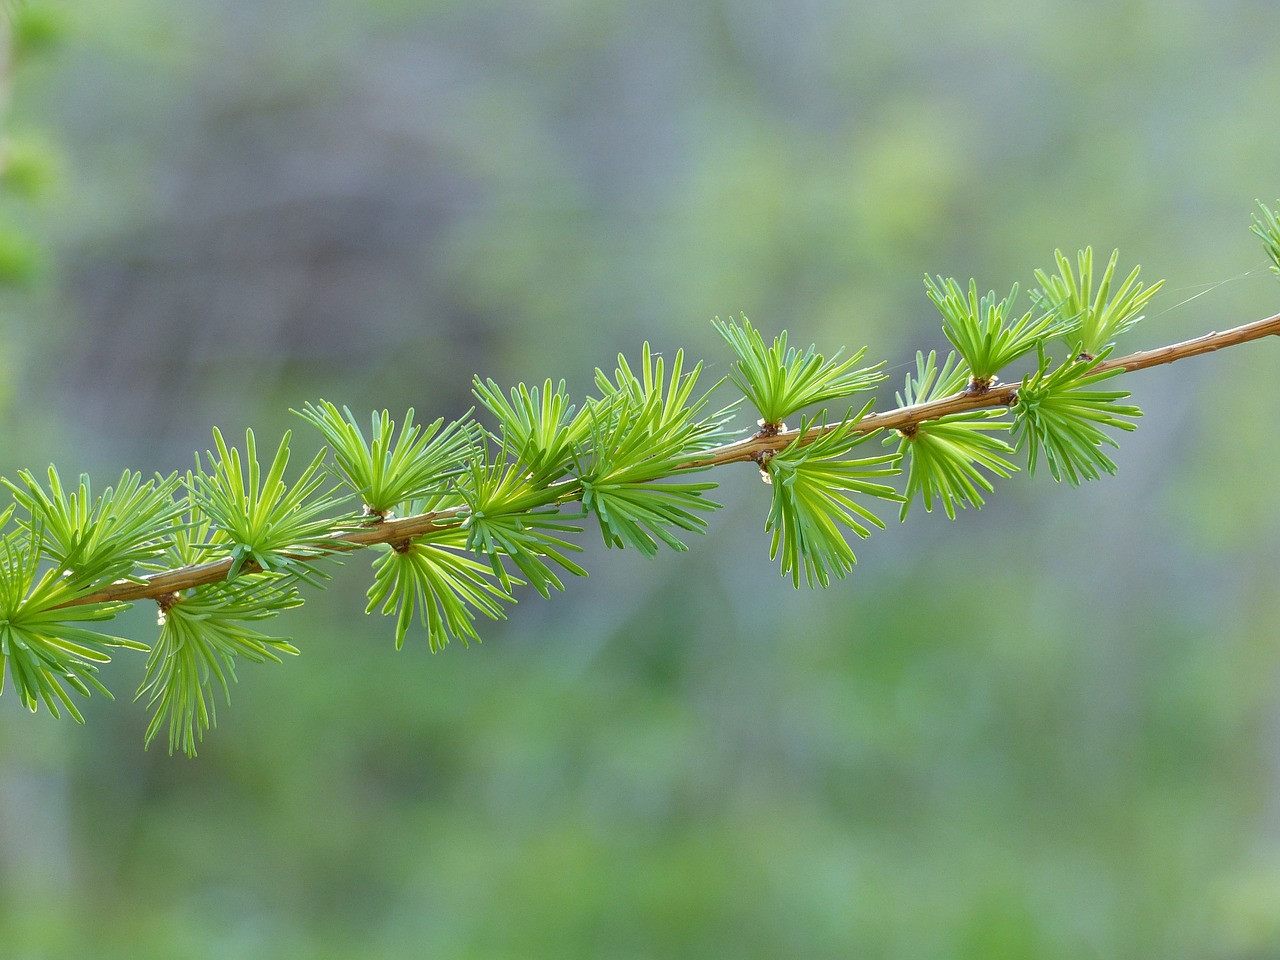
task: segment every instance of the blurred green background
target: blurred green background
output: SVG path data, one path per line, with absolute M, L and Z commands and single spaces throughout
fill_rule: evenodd
M 420 636 L 395 653 L 389 624 L 361 615 L 368 568 L 358 560 L 282 627 L 304 652 L 282 666 L 247 666 L 195 762 L 142 748 L 141 658 L 124 655 L 104 676 L 119 700 L 92 699 L 83 729 L 0 698 L 0 955 L 7 958 L 1130 958 L 1249 960 L 1280 957 L 1280 603 L 1277 586 L 1280 355 L 1262 342 L 1127 379 L 1147 417 L 1118 453 L 1119 476 L 1075 490 L 1025 475 L 1003 484 L 981 514 L 916 516 L 861 545 L 855 575 L 824 592 L 795 591 L 767 557 L 767 491 L 749 469 L 720 471 L 722 511 L 688 553 L 649 560 L 588 544 L 589 577 L 547 603 L 531 595 L 475 647 L 429 655 Z M 937 315 L 920 288 L 926 271 L 1001 289 L 1087 243 L 1170 281 L 1127 346 L 1154 346 L 1276 313 L 1280 292 L 1247 225 L 1255 200 L 1280 196 L 1280 6 L 1269 0 L 698 1 L 104 0 L 85 5 L 30 1 L 6 73 L 5 137 L 33 161 L 0 201 L 0 273 L 24 282 L 0 294 L 0 473 L 56 462 L 65 473 L 185 470 L 213 427 L 308 434 L 286 411 L 311 399 L 456 417 L 467 409 L 473 373 L 508 383 L 565 377 L 580 394 L 619 351 L 686 348 L 723 376 L 728 355 L 707 321 L 744 312 L 761 329 L 887 359 L 897 388 L 916 349 L 942 346 Z M 122 628 L 147 638 L 154 612 L 140 607 Z

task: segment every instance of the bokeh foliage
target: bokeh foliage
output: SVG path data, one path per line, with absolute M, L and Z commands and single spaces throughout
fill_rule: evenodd
M 16 956 L 514 956 L 1261 957 L 1280 943 L 1280 853 L 1273 847 L 1277 508 L 1257 492 L 1276 469 L 1274 352 L 1264 345 L 1126 382 L 1149 415 L 1116 456 L 1119 475 L 1076 491 L 1014 478 L 978 514 L 916 516 L 831 591 L 795 595 L 770 561 L 760 511 L 771 491 L 746 467 L 713 536 L 651 564 L 631 552 L 591 559 L 592 579 L 490 631 L 482 648 L 393 652 L 359 615 L 367 584 L 343 575 L 290 633 L 306 655 L 245 677 L 197 764 L 138 751 L 144 716 L 90 700 L 86 729 L 56 726 L 0 700 L 0 934 Z M 184 469 L 214 422 L 234 437 L 320 395 L 360 410 L 416 407 L 427 421 L 466 410 L 474 373 L 502 384 L 568 377 L 581 394 L 599 360 L 642 342 L 713 355 L 709 316 L 739 313 L 803 342 L 872 344 L 900 384 L 917 350 L 946 349 L 918 283 L 925 270 L 1007 285 L 1056 249 L 1119 248 L 1153 276 L 1174 278 L 1142 329 L 1152 345 L 1274 312 L 1273 279 L 1246 228 L 1252 198 L 1274 198 L 1278 136 L 1257 114 L 1257 92 L 1280 86 L 1275 5 L 1249 2 L 1061 3 L 723 5 L 317 3 L 306 19 L 278 4 L 112 2 L 66 9 L 60 45 L 15 73 L 9 130 L 41 135 L 64 155 L 61 192 L 40 217 L 39 241 L 58 268 L 6 301 L 2 473 L 49 460 L 113 477 L 125 468 Z

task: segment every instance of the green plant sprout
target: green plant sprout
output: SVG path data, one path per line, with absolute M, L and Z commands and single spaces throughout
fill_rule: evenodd
M 1099 387 L 1121 375 L 1280 333 L 1280 314 L 1180 343 L 1117 356 L 1116 341 L 1133 330 L 1160 283 L 1144 287 L 1135 268 L 1115 287 L 1116 253 L 1095 286 L 1091 249 L 1071 261 L 1056 253 L 1057 274 L 1038 271 L 1032 311 L 1014 316 L 1017 287 L 1003 300 L 951 279 L 925 277 L 926 292 L 939 309 L 952 350 L 945 359 L 919 353 L 893 409 L 876 413 L 865 395 L 883 381 L 882 364 L 859 366 L 865 349 L 846 356 L 790 347 L 784 331 L 770 343 L 746 320 L 712 322 L 735 356 L 726 379 L 705 389 L 680 350 L 669 365 L 645 343 L 636 366 L 620 356 L 613 374 L 596 371 L 597 394 L 572 404 L 564 382 L 510 388 L 476 378 L 473 392 L 491 427 L 468 413 L 454 422 L 417 423 L 411 408 L 398 425 L 386 410 L 374 415 L 367 436 L 349 410 L 321 400 L 295 411 L 327 444 L 288 482 L 291 436 L 287 431 L 268 464 L 261 462 L 252 430 L 241 451 L 214 429 L 214 446 L 189 473 L 145 480 L 131 471 L 96 496 L 87 476 L 69 489 L 52 466 L 43 481 L 27 470 L 0 481 L 13 501 L 0 512 L 0 684 L 7 673 L 22 704 L 84 721 L 72 695 L 110 694 L 95 675 L 113 647 L 147 652 L 146 674 L 137 695 L 152 713 L 145 741 L 167 731 L 169 749 L 192 755 L 216 718 L 216 693 L 228 699 L 237 660 L 276 661 L 299 651 L 288 641 L 255 628 L 303 602 L 302 587 L 323 588 L 323 567 L 365 547 L 376 552 L 366 611 L 392 617 L 397 648 L 417 622 L 432 650 L 479 639 L 479 618 L 501 619 L 526 585 L 545 597 L 588 572 L 572 558 L 587 525 L 597 526 L 606 545 L 651 555 L 686 548 L 686 534 L 702 532 L 715 508 L 708 470 L 731 463 L 753 463 L 772 496 L 764 525 L 783 576 L 823 588 L 847 575 L 857 561 L 849 540 L 886 526 L 876 510 L 895 503 L 904 521 L 913 502 L 946 512 L 982 507 L 996 480 L 1044 464 L 1054 479 L 1076 485 L 1117 469 L 1104 450 L 1142 414 L 1123 390 Z M 153 644 L 112 636 L 95 628 L 142 599 L 157 603 L 160 634 Z M 1280 219 L 1261 203 L 1252 225 L 1280 277 Z M 755 407 L 756 430 L 734 426 L 742 403 Z M 1017 359 L 1034 366 L 1013 383 L 998 378 Z M 726 382 L 741 395 L 723 405 L 711 401 Z M 863 444 L 879 435 L 887 452 L 865 453 Z M 832 418 L 825 405 L 838 402 L 848 411 Z

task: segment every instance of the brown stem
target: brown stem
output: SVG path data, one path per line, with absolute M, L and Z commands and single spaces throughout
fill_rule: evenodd
M 1139 370 L 1234 346 L 1272 335 L 1280 335 L 1280 314 L 1220 332 L 1212 332 L 1193 339 L 1104 361 L 1095 369 L 1099 372 Z M 225 580 L 233 561 L 226 559 L 164 571 L 133 581 L 121 581 L 63 604 L 68 606 L 102 602 L 159 599 L 180 591 Z M 970 410 L 1010 405 L 1019 384 L 1002 384 L 979 393 L 964 391 L 946 398 L 865 415 L 852 429 L 864 433 L 890 429 L 905 430 L 927 421 Z M 450 510 L 379 522 L 361 530 L 340 534 L 331 552 L 344 552 L 379 543 L 399 543 L 457 524 L 460 511 Z M 677 466 L 678 470 L 700 469 L 734 462 L 757 461 L 795 442 L 800 431 L 791 430 L 769 435 L 763 431 L 752 437 L 713 449 L 700 457 Z M 811 428 L 800 441 L 807 442 L 840 425 Z
M 1220 332 L 1212 332 L 1193 339 L 1104 361 L 1095 368 L 1095 372 L 1132 371 L 1159 365 L 1237 345 L 1271 335 L 1280 335 L 1280 314 Z M 996 384 L 980 394 L 965 390 L 945 398 L 866 415 L 853 427 L 853 431 L 867 433 L 887 429 L 904 430 L 927 421 L 970 410 L 1010 405 L 1020 384 Z M 753 461 L 762 451 L 782 449 L 796 440 L 799 430 L 790 430 L 766 437 L 759 435 L 714 449 L 702 457 L 683 465 L 684 468 L 701 468 L 743 461 Z M 801 442 L 808 442 L 835 428 L 840 424 L 811 428 Z

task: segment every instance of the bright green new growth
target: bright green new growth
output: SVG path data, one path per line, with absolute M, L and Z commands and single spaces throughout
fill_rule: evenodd
M 865 540 L 871 533 L 862 520 L 882 529 L 886 526 L 870 509 L 853 499 L 852 494 L 889 501 L 904 500 L 893 487 L 870 479 L 898 475 L 897 454 L 846 460 L 847 455 L 870 436 L 855 431 L 857 418 L 849 417 L 807 444 L 803 441 L 814 421 L 804 421 L 795 442 L 765 460 L 762 468 L 774 494 L 765 527 L 773 533 L 770 549 L 771 560 L 781 555 L 781 573 L 791 574 L 794 586 L 799 586 L 802 567 L 808 586 L 828 586 L 832 576 L 842 579 L 857 561 L 840 528 L 847 528 Z
M 925 283 L 927 294 L 943 315 L 943 330 L 969 368 L 969 389 L 977 393 L 987 389 L 994 381 L 997 373 L 1014 361 L 1035 349 L 1036 344 L 1063 331 L 1066 324 L 1048 314 L 1036 318 L 1030 311 L 1011 322 L 1010 315 L 1020 287 L 1015 283 L 1009 295 L 997 302 L 993 290 L 979 298 L 975 279 L 970 281 L 967 295 L 956 280 L 938 277 L 936 281 L 926 276 Z
M 886 377 L 880 372 L 883 362 L 870 368 L 857 369 L 856 364 L 866 352 L 865 347 L 846 360 L 840 361 L 840 351 L 829 359 L 818 353 L 814 344 L 803 352 L 789 346 L 785 330 L 774 339 L 772 346 L 766 346 L 762 335 L 743 316 L 741 326 L 714 319 L 713 325 L 740 358 L 731 368 L 729 378 L 761 414 L 760 425 L 775 432 L 783 426 L 786 417 L 799 410 L 873 388 Z
M 1013 428 L 1017 452 L 1027 451 L 1028 470 L 1033 474 L 1042 453 L 1055 480 L 1065 479 L 1073 485 L 1099 477 L 1100 471 L 1113 474 L 1117 466 L 1101 450 L 1103 444 L 1118 448 L 1118 444 L 1102 427 L 1131 431 L 1137 426 L 1128 419 L 1142 416 L 1138 407 L 1116 403 L 1130 394 L 1123 391 L 1093 391 L 1084 388 L 1118 375 L 1120 371 L 1093 373 L 1110 351 L 1092 359 L 1072 361 L 1054 369 L 1040 347 L 1040 363 L 1036 373 L 1027 377 L 1018 391 Z
M 716 509 L 720 505 L 702 496 L 717 485 L 712 482 L 673 482 L 662 479 L 675 473 L 681 464 L 732 436 L 725 428 L 732 408 L 722 409 L 700 419 L 698 415 L 707 407 L 711 390 L 694 397 L 701 364 L 682 377 L 683 351 L 677 351 L 668 385 L 663 358 L 653 356 L 647 343 L 642 350 L 642 377 L 637 377 L 621 355 L 612 381 L 599 369 L 594 377 L 603 397 L 589 404 L 590 436 L 575 464 L 583 510 L 595 514 L 605 543 L 612 547 L 633 546 L 647 556 L 654 556 L 662 544 L 680 552 L 688 548 L 672 530 L 702 532 L 707 522 L 699 513 Z
M 430 649 L 437 653 L 454 637 L 467 645 L 468 640 L 481 640 L 474 626 L 475 610 L 493 619 L 504 618 L 501 602 L 514 600 L 509 590 L 495 578 L 489 565 L 478 562 L 468 554 L 465 531 L 453 529 L 417 538 L 405 544 L 385 547 L 373 564 L 375 579 L 368 592 L 367 614 L 379 609 L 382 614 L 396 614 L 395 644 L 400 649 L 417 613 L 420 624 L 426 629 Z M 515 578 L 503 577 L 507 585 L 520 584 Z
M 197 456 L 197 471 L 188 482 L 192 496 L 217 530 L 224 532 L 231 543 L 232 565 L 226 579 L 234 579 L 250 561 L 264 572 L 287 569 L 304 577 L 311 576 L 305 563 L 323 556 L 335 545 L 334 522 L 330 515 L 334 501 L 327 496 L 313 497 L 328 477 L 321 467 L 327 450 L 321 449 L 291 488 L 282 478 L 289 460 L 291 431 L 286 431 L 264 479 L 257 455 L 254 431 L 246 430 L 246 453 L 243 464 L 239 449 L 227 446 L 218 428 L 213 429 L 217 454 L 206 453 L 212 471 L 206 474 Z
M 226 700 L 230 701 L 230 684 L 236 680 L 235 658 L 242 655 L 253 662 L 281 662 L 280 655 L 300 652 L 287 639 L 264 636 L 245 625 L 250 622 L 261 621 L 302 604 L 294 575 L 263 572 L 255 576 L 241 576 L 192 588 L 180 599 L 175 593 L 157 598 L 161 631 L 148 656 L 144 678 L 134 700 L 144 700 L 154 714 L 144 736 L 148 745 L 166 725 L 170 753 L 177 745 L 192 756 L 205 731 L 215 724 L 216 712 L 212 688 L 215 680 Z M 187 507 L 192 512 L 170 518 L 167 540 L 159 540 L 169 567 L 181 567 L 199 563 L 209 544 L 227 544 L 226 534 L 215 527 L 209 514 Z
M 899 520 L 905 520 L 912 502 L 919 496 L 926 511 L 932 510 L 935 499 L 941 502 L 949 519 L 954 519 L 956 507 L 973 506 L 979 509 L 985 502 L 980 491 L 992 492 L 994 488 L 989 478 L 980 471 L 980 467 L 1001 478 L 1007 478 L 1019 468 L 1005 457 L 1014 453 L 1013 448 L 990 432 L 1009 430 L 1009 421 L 995 419 L 1001 412 L 987 409 L 964 412 L 942 417 L 897 433 L 898 454 L 908 462 L 908 473 Z M 904 392 L 896 395 L 899 406 L 918 404 L 954 394 L 966 388 L 971 381 L 966 365 L 958 360 L 954 352 L 949 354 L 941 369 L 936 366 L 936 353 L 931 351 L 927 358 L 917 352 L 915 375 L 907 375 Z M 894 443 L 895 435 L 885 436 L 884 444 Z
M 145 677 L 135 699 L 145 698 L 154 715 L 144 735 L 149 744 L 167 724 L 169 751 L 178 746 L 192 756 L 205 731 L 216 723 L 216 703 L 211 690 L 214 680 L 229 703 L 231 683 L 236 681 L 235 660 L 241 656 L 253 662 L 281 662 L 281 655 L 300 652 L 287 639 L 265 636 L 245 624 L 268 619 L 303 602 L 292 583 L 269 578 L 250 583 L 244 578 L 198 587 L 179 602 L 161 603 L 161 632 L 148 657 Z
M 570 403 L 564 379 L 554 387 L 548 378 L 541 389 L 520 384 L 510 390 L 510 402 L 492 379 L 482 381 L 476 377 L 473 390 L 475 396 L 499 421 L 505 447 L 525 466 L 533 484 L 543 485 L 564 475 L 590 428 L 590 417 L 574 416 L 575 406 Z
M 126 471 L 115 487 L 109 487 L 96 498 L 92 495 L 90 478 L 82 474 L 77 489 L 68 494 L 54 466 L 48 468 L 49 489 L 45 490 L 30 471 L 19 471 L 20 486 L 5 478 L 0 478 L 27 517 L 18 523 L 33 540 L 40 543 L 43 555 L 59 566 L 68 582 L 85 586 L 105 584 L 134 574 L 136 569 L 164 553 L 164 543 L 147 535 L 179 514 L 184 508 L 174 497 L 180 483 L 176 474 L 143 483 L 140 474 Z
M 331 449 L 345 485 L 359 496 L 368 514 L 385 517 L 400 503 L 441 491 L 445 479 L 459 472 L 467 461 L 472 443 L 464 420 L 444 426 L 444 419 L 440 418 L 424 428 L 413 422 L 414 410 L 408 409 L 398 436 L 394 435 L 396 425 L 386 410 L 373 414 L 371 440 L 366 440 L 350 410 L 344 406 L 341 411 L 332 403 L 321 401 L 317 404 L 307 403 L 301 411 L 293 411 L 319 429 Z
M 506 594 L 511 594 L 514 583 L 503 563 L 508 558 L 543 597 L 550 597 L 550 587 L 563 591 L 564 585 L 546 561 L 551 560 L 568 573 L 586 577 L 586 571 L 567 557 L 564 551 L 577 552 L 584 548 L 557 535 L 581 533 L 581 526 L 557 520 L 556 491 L 535 485 L 523 465 L 502 457 L 490 463 L 486 458 L 474 458 L 467 473 L 459 485 L 459 493 L 467 509 L 467 515 L 461 526 L 468 534 L 465 546 L 470 551 L 487 556 L 495 577 Z
M 303 602 L 301 586 L 323 587 L 316 564 L 375 546 L 366 612 L 391 616 L 397 648 L 417 622 L 432 650 L 480 639 L 477 620 L 502 618 L 525 585 L 547 597 L 587 571 L 574 560 L 585 525 L 595 523 L 605 544 L 653 556 L 705 529 L 716 484 L 701 471 L 732 462 L 754 462 L 770 489 L 765 528 L 772 556 L 795 585 L 825 586 L 849 573 L 857 561 L 849 540 L 885 526 L 875 505 L 897 503 L 903 520 L 912 504 L 976 510 L 1022 454 L 1031 473 L 1044 460 L 1053 479 L 1078 484 L 1117 469 L 1103 450 L 1141 414 L 1124 391 L 1096 389 L 1102 381 L 1132 370 L 1280 331 L 1280 316 L 1220 334 L 1203 350 L 1180 345 L 1111 360 L 1112 343 L 1136 324 L 1159 283 L 1143 289 L 1136 267 L 1113 292 L 1114 254 L 1096 287 L 1088 248 L 1072 264 L 1058 252 L 1056 276 L 1037 270 L 1039 314 L 1011 315 L 1017 288 L 1003 300 L 951 280 L 925 280 L 955 350 L 943 361 L 920 352 L 892 411 L 874 414 L 864 394 L 885 379 L 878 366 L 858 368 L 864 349 L 847 359 L 789 347 L 785 331 L 768 343 L 749 322 L 712 321 L 735 355 L 727 379 L 741 396 L 717 405 L 700 385 L 701 363 L 687 369 L 682 350 L 669 363 L 645 344 L 637 365 L 620 356 L 613 374 L 596 370 L 596 395 L 573 404 L 563 381 L 503 390 L 492 380 L 475 379 L 474 394 L 493 427 L 471 417 L 418 425 L 410 408 L 398 426 L 386 410 L 374 416 L 367 436 L 348 409 L 320 400 L 295 411 L 327 444 L 289 481 L 290 433 L 264 466 L 250 429 L 243 454 L 214 429 L 214 450 L 197 459 L 194 472 L 146 481 L 132 471 L 96 496 L 87 477 L 69 490 L 52 467 L 44 484 L 30 470 L 0 481 L 13 500 L 0 514 L 0 683 L 7 673 L 22 704 L 82 718 L 72 694 L 105 693 L 96 673 L 113 646 L 148 651 L 145 676 L 137 695 L 152 712 L 146 742 L 167 728 L 169 747 L 193 754 L 216 717 L 216 694 L 228 699 L 237 659 L 277 662 L 298 650 L 288 639 L 264 635 L 256 627 Z M 160 634 L 151 645 L 94 630 L 141 598 L 159 606 Z M 1253 226 L 1280 276 L 1280 221 L 1264 206 Z M 760 414 L 755 426 L 733 427 L 736 408 L 745 398 Z M 878 434 L 890 452 L 860 457 L 858 447 Z M 1004 385 L 996 378 L 1018 360 L 1035 365 Z M 1060 338 L 1070 345 L 1067 359 L 1055 362 L 1047 347 Z M 804 410 L 799 430 L 786 431 L 784 418 Z M 833 401 L 849 411 L 835 419 L 822 406 Z
M 1035 275 L 1042 288 L 1035 298 L 1038 306 L 1063 324 L 1062 335 L 1068 346 L 1084 358 L 1096 356 L 1142 319 L 1141 311 L 1162 285 L 1162 280 L 1146 288 L 1137 280 L 1141 268 L 1135 267 L 1113 294 L 1111 288 L 1119 255 L 1119 250 L 1113 251 L 1095 295 L 1093 291 L 1093 255 L 1091 247 L 1086 247 L 1077 257 L 1079 277 L 1073 272 L 1070 261 L 1060 250 L 1054 252 L 1059 274 L 1053 275 L 1037 269 Z
M 1262 203 L 1258 202 L 1260 213 L 1253 216 L 1253 223 L 1251 229 L 1262 241 L 1267 255 L 1271 262 L 1270 270 L 1280 277 L 1280 217 Z M 1280 208 L 1280 199 L 1275 202 Z
M 107 648 L 117 646 L 146 651 L 146 645 L 81 627 L 78 623 L 107 621 L 126 608 L 124 604 L 98 603 L 62 609 L 60 605 L 76 595 L 75 577 L 62 576 L 67 570 L 60 565 L 45 566 L 38 539 L 33 543 L 16 530 L 0 539 L 0 684 L 8 671 L 19 699 L 33 713 L 42 701 L 55 717 L 60 716 L 60 703 L 79 723 L 84 721 L 67 688 L 87 697 L 92 689 L 112 697 L 96 676 L 98 665 L 110 661 Z M 7 524 L 13 511 L 11 506 L 0 518 Z

